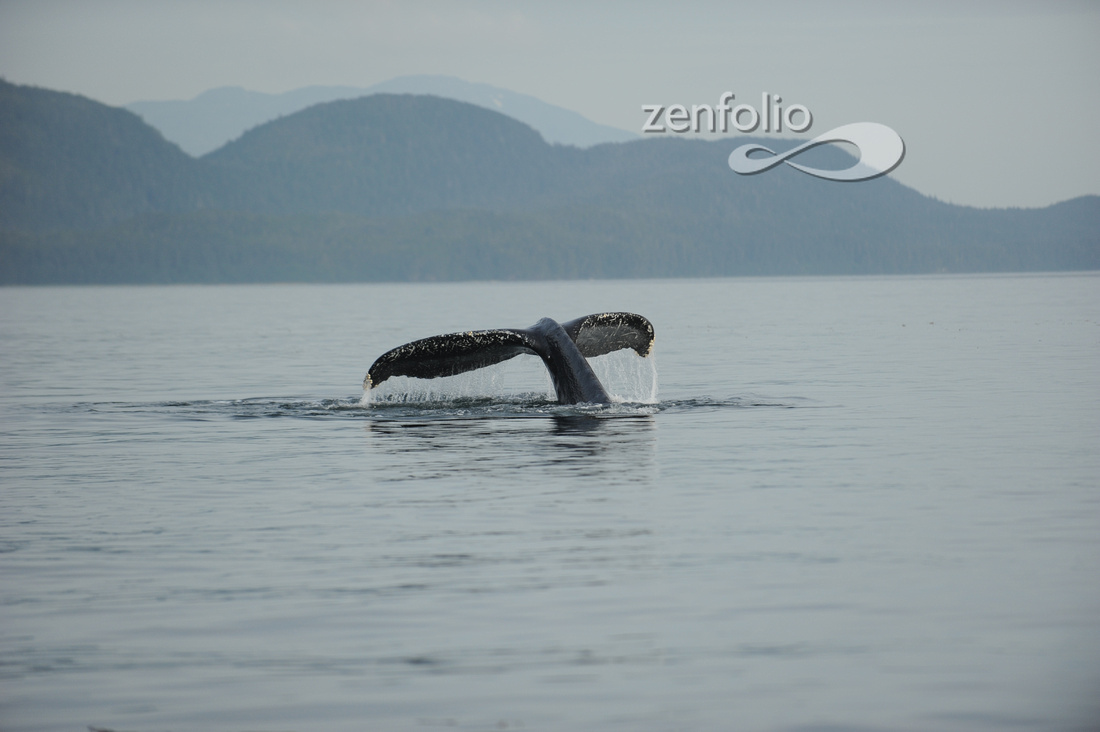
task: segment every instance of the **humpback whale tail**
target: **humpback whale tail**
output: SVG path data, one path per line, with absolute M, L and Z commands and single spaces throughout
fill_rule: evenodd
M 370 368 L 364 380 L 364 389 L 375 388 L 392 376 L 408 376 L 420 378 L 435 378 L 455 375 L 497 364 L 523 354 L 532 354 L 540 357 L 549 371 L 559 403 L 610 403 L 610 398 L 586 359 L 630 347 L 644 358 L 650 354 L 654 338 L 653 325 L 644 317 L 633 313 L 613 312 L 593 314 L 562 324 L 546 317 L 528 329 L 496 329 L 445 334 L 419 340 L 397 347 L 380 356 Z

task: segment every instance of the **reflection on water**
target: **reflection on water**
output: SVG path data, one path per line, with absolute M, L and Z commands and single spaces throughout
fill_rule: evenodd
M 536 417 L 412 419 L 371 419 L 364 423 L 373 462 L 389 480 L 417 480 L 448 475 L 477 480 L 498 479 L 514 482 L 519 476 L 594 479 L 616 482 L 646 480 L 654 476 L 657 435 L 655 417 L 649 414 L 606 416 L 571 414 L 553 414 Z M 471 445 L 477 445 L 476 455 L 470 451 Z

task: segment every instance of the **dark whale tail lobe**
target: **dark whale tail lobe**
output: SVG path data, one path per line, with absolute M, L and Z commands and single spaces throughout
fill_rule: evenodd
M 545 317 L 529 329 L 499 329 L 453 333 L 422 339 L 397 347 L 379 357 L 370 368 L 364 380 L 364 389 L 374 388 L 393 376 L 409 376 L 419 378 L 436 378 L 455 375 L 497 364 L 523 354 L 539 355 L 549 371 L 559 401 L 563 403 L 608 403 L 611 399 L 585 359 L 629 348 L 646 358 L 651 352 L 654 339 L 653 325 L 641 315 L 623 312 L 593 314 L 562 324 Z

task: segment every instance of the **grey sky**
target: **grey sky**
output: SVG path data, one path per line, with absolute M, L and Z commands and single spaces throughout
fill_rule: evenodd
M 117 106 L 142 99 L 188 99 L 211 87 L 236 85 L 268 93 L 314 84 L 366 86 L 405 74 L 448 74 L 525 93 L 579 112 L 595 121 L 639 132 L 644 120 L 641 104 L 715 104 L 724 90 L 757 107 L 762 91 L 782 95 L 785 103 L 805 105 L 815 114 L 810 136 L 850 122 L 874 120 L 896 129 L 906 141 L 908 155 L 893 177 L 946 201 L 982 206 L 1040 206 L 1084 194 L 1100 194 L 1100 150 L 1095 133 L 1100 111 L 1100 2 L 813 2 L 755 3 L 557 2 L 262 2 L 105 0 L 94 2 L 0 0 L 0 74 L 9 81 L 74 92 Z

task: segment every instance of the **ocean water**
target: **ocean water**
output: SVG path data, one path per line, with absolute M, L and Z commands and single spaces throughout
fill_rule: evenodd
M 0 730 L 252 731 L 321 730 L 753 730 L 785 732 L 1100 730 L 1100 274 L 739 279 L 595 282 L 33 288 L 0 288 Z M 597 368 L 619 403 L 604 408 L 554 405 L 541 363 L 521 358 L 488 372 L 434 382 L 395 379 L 365 401 L 360 384 L 373 358 L 402 342 L 443 332 L 569 319 L 604 310 L 639 311 L 656 325 L 653 359 L 623 353 L 597 359 Z

